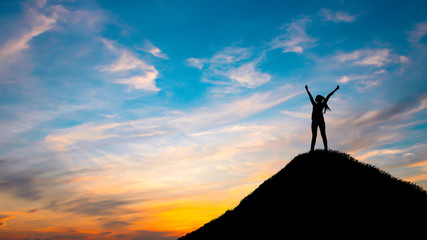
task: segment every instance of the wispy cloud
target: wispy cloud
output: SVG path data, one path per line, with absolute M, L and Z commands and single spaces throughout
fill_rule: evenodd
M 97 31 L 101 28 L 102 24 L 106 21 L 102 12 L 91 11 L 87 10 L 71 10 L 61 5 L 48 5 L 46 1 L 35 1 L 34 4 L 25 4 L 24 13 L 24 19 L 22 22 L 12 23 L 16 29 L 15 34 L 12 34 L 0 49 L 0 61 L 8 63 L 16 61 L 17 59 L 24 50 L 28 50 L 30 47 L 31 40 L 49 31 L 53 31 L 64 30 L 69 31 L 73 29 L 80 31 L 84 30 Z
M 92 199 L 89 197 L 84 197 L 61 202 L 60 203 L 54 202 L 47 207 L 48 209 L 57 210 L 67 211 L 75 213 L 80 214 L 91 216 L 110 216 L 122 210 L 120 208 L 128 204 L 129 202 L 125 200 L 117 198 L 113 199 L 104 198 L 98 199 Z
M 341 84 L 356 83 L 359 92 L 363 92 L 373 87 L 378 86 L 380 85 L 382 80 L 383 80 L 383 76 L 386 72 L 386 70 L 382 69 L 374 72 L 373 74 L 359 75 L 354 74 L 341 76 L 336 81 Z
M 186 59 L 187 64 L 192 67 L 197 68 L 201 70 L 203 68 L 206 61 L 205 59 L 193 58 L 190 58 Z
M 14 218 L 13 216 L 1 215 L 0 216 L 0 228 L 6 227 L 7 225 L 7 221 Z
M 226 48 L 216 53 L 211 57 L 209 61 L 211 65 L 212 68 L 217 68 L 223 65 L 227 64 L 231 64 L 238 63 L 251 57 L 252 53 L 251 48 L 235 47 L 226 47 Z
M 147 52 L 158 58 L 167 59 L 169 59 L 168 55 L 162 52 L 161 50 L 148 40 L 146 40 L 143 48 L 138 48 L 139 50 Z
M 236 99 L 232 102 L 215 105 L 186 113 L 182 113 L 168 117 L 158 118 L 152 118 L 120 122 L 116 123 L 94 124 L 84 124 L 69 128 L 55 131 L 45 137 L 44 141 L 54 150 L 61 152 L 71 150 L 75 148 L 86 148 L 90 146 L 95 142 L 101 142 L 108 139 L 115 139 L 114 141 L 123 142 L 130 138 L 145 138 L 155 136 L 180 132 L 190 132 L 205 128 L 210 128 L 224 124 L 229 124 L 233 122 L 241 120 L 270 108 L 276 105 L 284 102 L 301 93 L 289 93 L 289 87 L 272 92 L 257 93 L 247 97 Z
M 334 12 L 330 9 L 322 8 L 319 12 L 319 13 L 325 20 L 326 21 L 332 21 L 337 23 L 341 22 L 345 22 L 349 23 L 350 22 L 354 22 L 358 16 L 358 14 L 352 15 L 351 14 L 347 12 L 339 11 Z
M 367 90 L 380 85 L 386 79 L 390 78 L 390 71 L 398 68 L 402 69 L 402 66 L 408 65 L 410 63 L 410 59 L 406 56 L 402 55 L 391 49 L 385 48 L 378 48 L 376 49 L 367 48 L 363 49 L 360 49 L 345 53 L 338 53 L 331 57 L 331 61 L 327 63 L 328 65 L 332 64 L 334 67 L 347 70 L 350 74 L 342 75 L 336 78 L 336 82 L 343 84 L 355 84 L 360 92 L 364 92 Z
M 290 23 L 285 25 L 281 28 L 287 32 L 280 35 L 271 41 L 271 47 L 274 49 L 278 48 L 282 48 L 284 52 L 294 52 L 300 54 L 304 52 L 307 49 L 315 46 L 317 39 L 310 36 L 306 33 L 306 27 L 307 23 L 311 22 L 311 19 L 307 17 L 302 17 L 302 18 L 295 20 Z
M 413 30 L 409 31 L 408 38 L 407 37 L 408 42 L 412 44 L 412 45 L 423 53 L 425 53 L 426 49 L 426 45 L 423 43 L 422 39 L 426 36 L 427 32 L 427 21 L 415 24 L 414 25 Z
M 259 86 L 270 81 L 271 77 L 269 74 L 260 72 L 255 69 L 256 61 L 252 61 L 252 62 L 247 63 L 240 66 L 234 69 L 230 69 L 226 74 L 231 80 L 236 81 L 239 85 L 244 86 L 250 88 L 258 87 Z
M 18 56 L 18 54 L 30 47 L 29 43 L 33 38 L 38 36 L 52 29 L 57 21 L 54 17 L 50 17 L 40 13 L 33 9 L 29 9 L 27 13 L 28 25 L 21 33 L 14 36 L 5 43 L 0 49 L 0 61 L 12 62 L 16 60 Z
M 136 57 L 133 53 L 126 49 L 115 46 L 113 42 L 105 39 L 103 39 L 106 48 L 119 55 L 118 59 L 113 63 L 109 65 L 101 66 L 98 68 L 102 71 L 115 74 L 116 78 L 112 81 L 115 83 L 128 85 L 131 89 L 142 90 L 153 92 L 157 92 L 161 90 L 156 87 L 156 83 L 155 80 L 158 76 L 158 72 L 154 66 L 148 64 L 143 60 Z
M 52 17 L 56 19 L 58 23 L 57 30 L 74 31 L 86 31 L 99 32 L 104 24 L 109 21 L 106 18 L 104 11 L 98 10 L 88 10 L 84 9 L 72 10 L 71 8 L 67 8 L 62 5 L 50 5 L 46 6 L 44 11 L 49 13 Z
M 340 63 L 345 63 L 353 65 L 382 67 L 393 63 L 395 64 L 404 63 L 408 63 L 409 61 L 408 57 L 398 54 L 391 49 L 384 48 L 374 49 L 367 48 L 365 49 L 361 49 L 348 53 L 340 53 L 334 56 L 333 59 Z
M 360 50 L 356 50 L 350 53 L 346 53 L 338 54 L 335 58 L 338 62 L 343 63 L 349 63 L 355 65 L 373 65 L 379 67 L 383 66 L 392 62 L 390 58 L 390 54 L 391 50 L 389 49 L 364 49 Z
M 427 34 L 427 22 L 422 22 L 414 25 L 414 30 L 410 31 L 408 41 L 412 42 L 413 43 L 419 43 L 423 37 Z
M 237 87 L 256 88 L 270 81 L 272 76 L 270 74 L 261 72 L 257 67 L 262 57 L 252 58 L 252 48 L 232 47 L 228 47 L 216 53 L 210 58 L 206 59 L 202 58 L 187 58 L 187 64 L 203 71 L 205 76 L 206 81 L 214 84 L 225 85 L 230 88 Z M 232 82 L 225 82 L 224 76 L 225 77 Z M 212 80 L 216 78 L 220 80 Z

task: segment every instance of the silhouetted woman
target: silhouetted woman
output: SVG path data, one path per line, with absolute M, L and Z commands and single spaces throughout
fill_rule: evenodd
M 339 88 L 339 86 L 333 91 L 325 98 L 323 96 L 319 95 L 316 96 L 315 100 L 313 100 L 313 98 L 306 84 L 305 88 L 309 96 L 311 102 L 313 106 L 312 117 L 312 123 L 311 127 L 312 131 L 311 151 L 315 150 L 314 149 L 315 144 L 317 135 L 317 129 L 319 126 L 323 142 L 325 151 L 329 150 L 328 149 L 327 140 L 325 129 L 325 123 L 323 115 L 326 111 L 327 110 L 331 111 L 327 103 L 331 95 L 332 96 Z

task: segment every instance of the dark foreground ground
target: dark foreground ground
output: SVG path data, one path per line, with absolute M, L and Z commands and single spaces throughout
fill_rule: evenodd
M 374 166 L 359 162 L 347 154 L 335 151 L 315 151 L 299 155 L 286 165 L 283 169 L 260 185 L 256 190 L 243 199 L 237 207 L 226 212 L 218 218 L 213 220 L 197 230 L 178 239 L 183 240 L 236 239 L 293 239 L 327 237 L 346 239 L 357 237 L 394 237 L 410 239 L 415 236 L 419 239 L 426 239 L 427 219 L 427 193 L 419 186 L 396 178 Z

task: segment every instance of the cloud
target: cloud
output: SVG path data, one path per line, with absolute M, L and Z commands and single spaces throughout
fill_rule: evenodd
M 187 60 L 186 58 L 187 63 L 189 66 L 197 68 L 201 70 L 204 67 L 205 61 L 206 63 L 205 59 L 192 58 L 188 58 Z
M 236 47 L 227 47 L 222 50 L 215 53 L 212 57 L 208 58 L 189 58 L 186 60 L 188 65 L 202 70 L 202 68 L 206 66 L 208 71 L 218 74 L 223 74 L 228 69 L 234 67 L 239 64 L 247 60 L 252 56 L 252 52 L 250 48 Z
M 129 201 L 123 200 L 123 198 L 114 199 L 104 198 L 98 199 L 94 199 L 87 197 L 83 197 L 85 198 L 80 198 L 67 201 L 64 201 L 60 203 L 55 203 L 49 206 L 50 209 L 59 209 L 74 213 L 86 215 L 91 216 L 111 216 L 118 212 L 123 213 L 122 209 L 120 208 L 130 203 Z
M 96 126 L 92 124 L 85 124 L 70 128 L 66 130 L 60 130 L 56 132 L 45 137 L 45 142 L 51 146 L 53 150 L 61 152 L 61 151 L 65 151 L 69 150 L 68 147 L 74 144 L 78 141 L 97 141 L 108 138 L 114 137 L 115 135 L 111 133 L 106 133 L 106 130 L 112 129 L 119 125 L 116 123 L 111 123 L 113 124 L 108 124 Z
M 226 104 L 222 104 L 209 109 L 197 111 L 189 114 L 189 115 L 177 120 L 181 122 L 180 124 L 186 124 L 187 122 L 193 126 L 211 127 L 236 121 L 241 120 L 284 102 L 300 94 L 300 92 L 294 93 L 288 91 L 279 91 L 275 92 L 256 93 L 248 97 L 231 102 Z M 284 95 L 279 95 L 279 92 L 280 92 Z
M 332 21 L 337 23 L 341 22 L 345 22 L 349 23 L 350 22 L 354 22 L 358 16 L 357 14 L 353 15 L 352 15 L 349 13 L 341 11 L 333 12 L 332 10 L 324 8 L 322 8 L 319 12 L 319 13 L 323 18 L 324 16 L 325 21 Z
M 6 226 L 7 226 L 7 222 L 6 221 L 14 218 L 14 216 L 0 215 L 0 229 Z
M 117 72 L 122 72 L 137 69 L 137 70 L 148 71 L 153 71 L 154 67 L 145 63 L 145 62 L 140 59 L 136 57 L 130 52 L 126 50 L 122 50 L 119 57 L 117 61 L 110 65 L 105 66 L 100 69 L 104 71 L 112 73 Z
M 139 50 L 150 53 L 151 54 L 156 57 L 163 59 L 169 59 L 168 55 L 164 53 L 157 47 L 148 40 L 146 40 L 143 48 L 138 48 Z
M 391 62 L 390 55 L 391 50 L 389 49 L 362 49 L 360 50 L 356 50 L 350 53 L 347 53 L 339 54 L 334 57 L 338 62 L 343 63 L 348 63 L 355 65 L 373 65 L 379 67 L 389 64 Z
M 406 99 L 403 101 L 394 104 L 384 109 L 367 112 L 361 116 L 358 117 L 356 121 L 354 121 L 356 125 L 360 126 L 367 125 L 371 125 L 380 122 L 388 121 L 392 121 L 396 119 L 400 119 L 406 116 L 409 116 L 419 112 L 427 108 L 427 96 L 420 97 L 414 97 L 410 99 Z
M 19 53 L 29 48 L 30 46 L 29 44 L 32 39 L 52 29 L 57 21 L 55 18 L 49 17 L 35 11 L 37 10 L 29 9 L 27 13 L 28 25 L 25 30 L 8 40 L 4 45 L 0 47 L 0 61 L 5 62 L 11 62 L 15 61 Z
M 280 35 L 271 41 L 270 45 L 274 49 L 278 48 L 282 48 L 284 52 L 294 52 L 299 54 L 303 53 L 306 49 L 314 47 L 317 40 L 316 38 L 313 38 L 306 33 L 306 27 L 307 23 L 312 21 L 307 17 L 302 17 L 302 18 L 295 20 L 292 22 L 283 26 L 282 29 L 286 29 L 286 33 Z
M 361 49 L 348 53 L 339 53 L 332 58 L 339 63 L 345 63 L 357 66 L 372 66 L 381 67 L 386 66 L 393 63 L 395 64 L 404 63 L 409 63 L 408 57 L 395 53 L 390 49 L 385 48 L 379 49 L 372 49 L 366 48 L 368 49 Z
M 0 159 L 0 174 L 2 177 L 0 181 L 0 190 L 6 192 L 10 193 L 19 198 L 28 200 L 29 201 L 34 201 L 42 199 L 43 197 L 44 190 L 59 183 L 56 179 L 49 177 L 47 173 L 51 172 L 53 169 L 57 169 L 60 165 L 56 163 L 52 163 L 48 160 L 44 159 L 42 160 L 35 157 L 32 159 Z M 36 154 L 32 153 L 33 157 Z
M 87 216 L 99 216 L 107 219 L 99 221 L 99 225 L 110 223 L 119 226 L 123 222 L 131 223 L 144 222 L 151 224 L 166 221 L 171 231 L 178 231 L 178 226 L 188 226 L 180 222 L 165 220 L 166 213 L 175 218 L 183 208 L 173 211 L 164 207 L 154 208 L 153 203 L 169 206 L 171 201 L 212 190 L 223 192 L 231 186 L 235 188 L 243 176 L 247 177 L 246 173 L 255 179 L 254 174 L 260 170 L 270 173 L 275 169 L 269 164 L 255 163 L 263 159 L 259 156 L 268 149 L 281 150 L 280 140 L 275 138 L 281 135 L 274 123 L 262 124 L 244 121 L 254 115 L 285 102 L 301 93 L 295 93 L 292 87 L 288 86 L 282 88 L 235 98 L 231 102 L 226 99 L 219 103 L 211 103 L 197 109 L 172 114 L 167 112 L 156 118 L 145 118 L 114 123 L 85 124 L 80 127 L 74 127 L 55 132 L 48 139 L 61 141 L 57 144 L 53 141 L 45 143 L 50 145 L 61 144 L 70 151 L 64 151 L 57 154 L 67 159 L 67 169 L 82 169 L 87 166 L 103 168 L 101 171 L 79 171 L 71 174 L 56 176 L 64 181 L 56 184 L 60 187 L 51 188 L 37 185 L 40 176 L 36 175 L 35 184 L 42 192 L 44 202 L 51 200 L 52 204 L 45 209 L 57 212 L 65 212 Z M 129 135 L 143 134 L 143 129 L 151 131 L 163 131 L 168 132 L 145 141 L 141 137 L 133 137 Z M 154 211 L 165 215 L 152 218 L 147 212 Z M 255 162 L 241 165 L 240 160 Z M 141 216 L 144 220 L 135 220 L 132 216 Z M 50 197 L 47 191 L 54 191 L 55 195 Z M 287 132 L 293 131 L 293 127 L 287 126 Z M 196 211 L 189 211 L 194 215 L 201 214 Z M 222 180 L 216 179 L 220 172 Z M 76 181 L 84 177 L 88 180 Z M 94 149 L 89 146 L 99 146 Z
M 386 106 L 377 110 L 362 112 L 349 113 L 347 118 L 343 118 L 341 124 L 337 125 L 337 129 L 348 129 L 343 136 L 339 131 L 335 132 L 337 138 L 341 138 L 349 152 L 361 152 L 371 148 L 376 149 L 389 146 L 391 144 L 401 141 L 404 137 L 405 134 L 403 130 L 409 126 L 407 122 L 414 118 L 415 114 L 427 108 L 426 100 L 425 96 L 421 98 L 406 99 L 392 105 Z M 387 163 L 387 161 L 381 161 L 380 165 Z
M 140 230 L 142 231 L 137 231 L 133 234 L 132 235 L 132 240 L 172 240 L 177 239 L 178 236 L 173 236 L 171 233 L 167 232 L 158 232 L 148 231 L 144 231 Z
M 68 32 L 73 26 L 76 30 L 81 31 L 84 29 L 93 31 L 100 28 L 100 27 L 105 21 L 104 15 L 100 12 L 85 10 L 78 10 L 72 11 L 61 5 L 47 5 L 47 1 L 39 0 L 32 6 L 29 4 L 24 5 L 24 19 L 23 23 L 14 23 L 13 25 L 15 34 L 9 37 L 9 38 L 0 49 L 0 62 L 6 62 L 10 63 L 15 61 L 19 57 L 21 52 L 30 48 L 30 42 L 38 36 L 52 30 L 58 30 L 65 27 Z
M 149 71 L 144 74 L 145 75 L 136 76 L 125 78 L 121 78 L 114 81 L 114 83 L 123 84 L 129 85 L 132 88 L 138 90 L 144 90 L 153 92 L 157 92 L 161 90 L 155 86 L 155 80 L 157 76 L 158 72 L 154 69 L 153 71 Z
M 390 73 L 396 73 L 398 69 L 401 75 L 406 67 L 403 67 L 411 62 L 411 61 L 408 57 L 400 54 L 391 49 L 385 48 L 379 48 L 375 49 L 365 48 L 352 51 L 352 52 L 337 53 L 325 62 L 329 67 L 333 67 L 349 73 L 336 77 L 336 82 L 343 84 L 355 84 L 359 92 L 364 92 L 367 90 L 380 85 L 385 81 L 389 79 L 393 75 Z
M 363 92 L 373 87 L 377 86 L 381 84 L 382 79 L 381 75 L 387 72 L 383 69 L 380 70 L 376 71 L 372 74 L 362 75 L 350 74 L 352 75 L 346 75 L 339 77 L 336 81 L 341 84 L 356 83 L 358 91 Z
M 359 60 L 354 62 L 354 64 L 359 65 L 374 65 L 378 67 L 380 67 L 387 64 L 391 61 L 389 57 L 390 54 L 390 50 L 386 49 L 380 49 L 382 50 L 378 50 L 371 53 L 367 52 L 366 56 L 365 56 Z
M 50 13 L 51 16 L 57 20 L 58 24 L 58 30 L 71 31 L 79 31 L 77 32 L 87 31 L 96 32 L 100 31 L 104 23 L 108 21 L 106 17 L 104 12 L 99 10 L 70 10 L 62 5 L 51 5 L 47 6 L 45 11 Z
M 91 147 L 90 142 L 101 142 L 105 140 L 116 138 L 126 139 L 133 138 L 144 138 L 164 134 L 167 132 L 160 130 L 156 127 L 151 126 L 152 121 L 148 121 L 146 120 L 138 120 L 115 123 L 96 124 L 92 123 L 88 123 L 65 129 L 57 130 L 51 133 L 44 138 L 44 141 L 50 149 L 59 152 L 69 151 L 77 144 L 81 144 L 82 146 Z
M 410 31 L 409 34 L 408 41 L 412 43 L 418 44 L 420 43 L 422 38 L 427 34 L 427 22 L 423 22 L 415 24 L 414 29 L 415 30 Z
M 109 221 L 102 224 L 103 227 L 108 229 L 115 228 L 122 228 L 133 224 L 128 222 L 122 221 Z
M 254 88 L 259 86 L 270 81 L 271 77 L 272 76 L 266 73 L 262 73 L 256 70 L 255 67 L 256 62 L 250 62 L 245 64 L 244 64 L 234 69 L 230 69 L 226 74 L 231 80 L 235 81 L 241 86 L 243 86 L 249 88 Z
M 191 111 L 186 113 L 158 118 L 145 118 L 137 120 L 100 124 L 88 123 L 69 128 L 54 131 L 44 138 L 45 144 L 51 149 L 60 152 L 70 151 L 76 147 L 80 148 L 87 148 L 98 142 L 104 142 L 110 140 L 116 142 L 123 142 L 129 139 L 139 139 L 163 135 L 172 134 L 179 132 L 193 131 L 203 128 L 209 128 L 241 120 L 270 108 L 276 105 L 284 102 L 301 93 L 296 93 L 290 92 L 289 87 L 284 88 L 274 91 L 258 93 L 233 100 L 231 102 L 219 104 Z
M 214 54 L 210 60 L 210 63 L 215 69 L 216 65 L 221 65 L 237 63 L 247 59 L 251 56 L 251 49 L 249 48 L 235 47 L 226 47 L 225 49 Z
M 129 50 L 116 47 L 113 42 L 102 38 L 102 40 L 107 49 L 120 56 L 115 62 L 109 65 L 101 66 L 100 65 L 99 69 L 104 72 L 116 74 L 113 82 L 119 84 L 123 84 L 127 85 L 132 89 L 149 91 L 150 92 L 157 92 L 161 90 L 156 87 L 156 83 L 155 80 L 158 76 L 158 72 L 154 66 L 148 64 L 143 60 L 138 58 L 132 53 Z M 120 77 L 124 75 L 125 77 Z
M 413 30 L 409 31 L 407 41 L 420 53 L 425 54 L 427 50 L 424 39 L 425 41 L 425 37 L 427 33 L 427 21 L 425 21 L 420 23 L 414 24 Z
M 186 63 L 191 66 L 199 69 L 204 72 L 204 81 L 218 85 L 220 85 L 224 88 L 212 90 L 215 92 L 219 92 L 226 93 L 233 92 L 234 89 L 238 87 L 255 88 L 260 86 L 270 81 L 272 76 L 268 73 L 264 73 L 256 69 L 256 68 L 263 56 L 254 59 L 250 57 L 252 56 L 252 48 L 233 47 L 228 47 L 216 53 L 210 59 L 188 58 Z M 224 77 L 225 77 L 232 82 L 225 81 Z

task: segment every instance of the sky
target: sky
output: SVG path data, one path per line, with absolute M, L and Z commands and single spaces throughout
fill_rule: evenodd
M 330 148 L 345 152 L 360 160 L 427 189 L 427 30 L 426 1 L 304 1 L 143 0 L 139 1 L 87 0 L 47 0 L 13 1 L 0 1 L 0 139 L 0 239 L 139 239 L 158 240 L 173 239 L 197 228 L 235 206 L 261 183 L 284 167 L 293 157 L 310 149 L 311 104 L 303 86 L 307 85 L 313 95 L 327 95 L 339 85 L 340 89 L 327 102 L 332 111 L 325 114 L 326 130 Z M 319 134 L 316 147 L 323 148 Z

